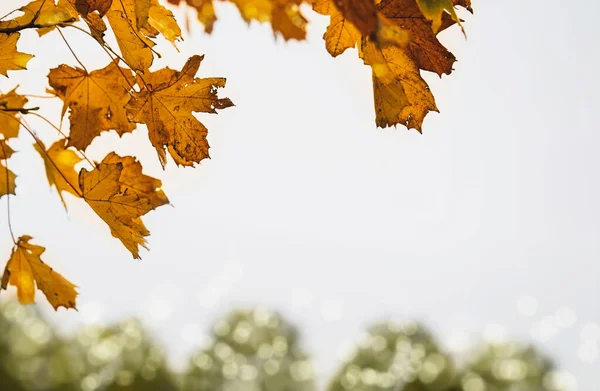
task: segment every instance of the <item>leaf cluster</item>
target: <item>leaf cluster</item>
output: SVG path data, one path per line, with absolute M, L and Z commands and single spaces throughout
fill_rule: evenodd
M 19 51 L 17 47 L 23 31 L 35 31 L 40 37 L 47 34 L 58 34 L 73 54 L 75 65 L 63 64 L 48 71 L 47 92 L 63 102 L 59 126 L 39 115 L 36 107 L 30 106 L 28 96 L 13 89 L 0 95 L 0 197 L 16 195 L 16 174 L 8 165 L 13 152 L 12 140 L 24 133 L 43 160 L 49 185 L 55 187 L 63 205 L 67 207 L 66 194 L 87 204 L 108 227 L 111 234 L 121 242 L 134 258 L 140 258 L 140 247 L 147 248 L 146 237 L 150 234 L 142 219 L 150 211 L 169 203 L 159 179 L 143 174 L 142 164 L 133 156 L 120 156 L 112 151 L 99 162 L 89 160 L 85 153 L 91 143 L 105 132 L 114 130 L 120 137 L 144 125 L 163 169 L 170 158 L 177 166 L 194 166 L 209 157 L 208 130 L 194 113 L 214 113 L 234 105 L 230 99 L 218 97 L 218 90 L 225 86 L 226 79 L 219 77 L 202 78 L 196 77 L 204 56 L 192 55 L 180 70 L 153 67 L 158 36 L 175 45 L 182 40 L 182 31 L 171 10 L 157 0 L 34 0 L 0 19 L 0 74 L 8 78 L 8 71 L 24 71 L 33 55 Z M 420 131 L 426 113 L 438 110 L 433 96 L 420 71 L 431 71 L 439 75 L 451 73 L 455 57 L 438 41 L 437 34 L 455 24 L 462 26 L 455 7 L 471 10 L 470 0 L 226 0 L 237 6 L 244 21 L 270 22 L 275 35 L 288 39 L 305 39 L 308 20 L 303 13 L 307 6 L 331 19 L 324 37 L 326 49 L 334 57 L 355 47 L 362 61 L 372 69 L 376 124 L 381 127 L 403 125 Z M 41 260 L 45 248 L 32 243 L 29 235 L 15 236 L 12 231 L 9 206 L 9 228 L 14 244 L 12 253 L 2 275 L 0 290 L 15 285 L 22 304 L 34 303 L 35 286 L 42 291 L 53 307 L 76 308 L 76 287 Z M 106 65 L 100 69 L 89 69 L 81 62 L 63 34 L 64 29 L 77 30 L 106 53 Z M 182 3 L 194 9 L 206 32 L 211 32 L 217 19 L 213 0 L 167 0 L 172 5 Z M 56 139 L 48 148 L 26 120 L 28 116 L 41 117 L 56 135 Z M 68 118 L 69 131 L 62 131 L 63 118 Z M 114 37 L 115 45 L 109 44 L 108 35 Z

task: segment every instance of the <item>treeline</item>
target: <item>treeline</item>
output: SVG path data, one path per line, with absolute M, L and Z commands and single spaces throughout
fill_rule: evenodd
M 172 372 L 166 363 L 163 349 L 154 342 L 139 321 L 131 318 L 110 327 L 85 327 L 68 339 L 58 337 L 54 330 L 38 313 L 35 306 L 21 306 L 15 300 L 0 300 L 0 391 L 147 391 L 315 391 L 319 390 L 310 356 L 300 348 L 298 331 L 275 312 L 263 309 L 235 310 L 214 324 L 209 343 L 190 358 L 188 368 L 182 373 Z M 552 361 L 532 347 L 514 343 L 478 345 L 468 357 L 458 359 L 443 351 L 424 326 L 409 322 L 404 324 L 380 323 L 370 328 L 326 386 L 326 391 L 562 391 Z

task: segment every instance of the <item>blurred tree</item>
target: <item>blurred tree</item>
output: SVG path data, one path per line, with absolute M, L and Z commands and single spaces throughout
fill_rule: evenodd
M 197 353 L 191 361 L 190 368 L 184 379 L 184 390 L 189 391 L 316 391 L 311 361 L 298 347 L 298 335 L 296 330 L 275 313 L 262 308 L 251 310 L 234 311 L 213 326 L 213 340 L 209 347 Z
M 378 324 L 370 328 L 352 352 L 329 386 L 328 391 L 409 391 L 450 390 L 454 383 L 455 371 L 451 358 L 442 352 L 428 331 L 422 326 L 415 323 L 408 322 L 403 324 L 390 323 Z
M 558 381 L 557 374 L 554 370 L 554 365 L 551 360 L 543 355 L 531 346 L 523 345 L 516 343 L 506 343 L 502 344 L 488 344 L 482 345 L 475 350 L 460 377 L 460 389 L 466 391 L 558 391 L 562 389 Z

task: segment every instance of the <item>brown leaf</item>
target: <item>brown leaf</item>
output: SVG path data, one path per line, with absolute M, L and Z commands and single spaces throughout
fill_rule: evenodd
M 112 62 L 104 68 L 89 73 L 85 70 L 62 65 L 51 70 L 48 76 L 50 86 L 54 89 L 54 93 L 64 101 L 63 116 L 68 108 L 71 112 L 69 117 L 70 123 L 70 132 L 68 145 L 84 150 L 89 146 L 93 139 L 103 131 L 114 129 L 120 136 L 135 129 L 135 124 L 128 121 L 124 108 L 129 99 L 128 91 L 134 80 L 129 70 L 119 67 Z
M 51 147 L 46 150 L 41 141 L 34 143 L 34 147 L 43 159 L 45 167 L 47 178 L 50 186 L 55 186 L 59 196 L 66 210 L 66 204 L 62 194 L 65 191 L 77 197 L 81 197 L 78 182 L 78 174 L 75 169 L 75 165 L 82 160 L 73 150 L 65 149 L 66 139 L 55 141 Z
M 209 156 L 208 152 L 209 146 L 206 139 L 207 131 L 204 125 L 193 116 L 191 112 L 199 112 L 216 113 L 216 109 L 221 109 L 234 105 L 228 98 L 218 99 L 217 94 L 217 89 L 225 86 L 225 78 L 210 78 L 202 79 L 194 77 L 198 70 L 203 57 L 195 55 L 188 59 L 181 72 L 166 68 L 148 74 L 138 84 L 146 86 L 139 92 L 135 92 L 126 107 L 128 117 L 131 121 L 147 124 L 150 141 L 157 151 L 162 167 L 166 164 L 166 148 L 178 165 L 191 166 Z
M 61 306 L 76 309 L 76 286 L 67 280 L 42 261 L 41 257 L 46 248 L 29 243 L 32 237 L 25 235 L 20 237 L 13 250 L 10 258 L 5 268 L 0 284 L 0 291 L 10 285 L 16 286 L 17 290 L 17 296 L 21 304 L 33 304 L 35 295 L 35 286 L 42 291 L 52 306 L 56 310 Z
M 110 8 L 113 0 L 72 0 L 75 2 L 75 6 L 77 10 L 81 15 L 85 17 L 90 13 L 97 11 L 100 16 L 104 16 Z
M 79 175 L 79 185 L 85 200 L 92 208 L 108 225 L 113 236 L 121 241 L 134 257 L 139 259 L 139 245 L 147 249 L 145 237 L 149 235 L 149 232 L 143 223 L 140 217 L 159 206 L 166 204 L 168 200 L 160 188 L 161 183 L 156 179 L 142 174 L 141 164 L 132 157 L 121 157 L 111 152 L 92 172 L 82 169 Z

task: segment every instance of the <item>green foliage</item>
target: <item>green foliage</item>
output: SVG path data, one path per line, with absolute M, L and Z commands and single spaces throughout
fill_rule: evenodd
M 0 308 L 0 391 L 302 391 L 318 391 L 310 357 L 301 350 L 297 330 L 277 314 L 264 308 L 233 311 L 213 325 L 210 342 L 191 357 L 188 367 L 182 374 L 169 371 L 162 349 L 154 343 L 138 320 L 130 319 L 106 328 L 96 326 L 83 328 L 71 338 L 60 338 L 33 306 L 23 306 L 12 300 L 1 300 Z M 416 323 L 388 323 L 377 324 L 368 329 L 327 387 L 325 391 L 562 391 L 557 382 L 552 361 L 533 347 L 516 343 L 496 344 L 480 344 L 461 366 L 456 363 L 456 359 L 443 350 L 426 328 Z

